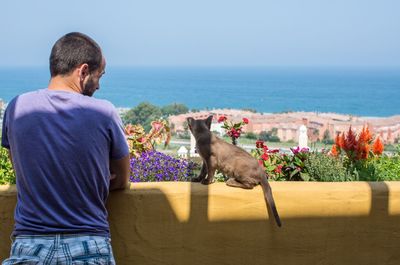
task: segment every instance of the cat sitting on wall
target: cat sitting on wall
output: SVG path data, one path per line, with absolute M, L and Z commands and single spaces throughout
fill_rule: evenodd
M 279 227 L 281 226 L 281 221 L 275 205 L 270 185 L 266 174 L 256 159 L 247 152 L 239 147 L 230 144 L 211 133 L 210 129 L 213 116 L 210 116 L 206 119 L 202 119 L 196 120 L 190 117 L 187 120 L 189 128 L 195 138 L 197 151 L 203 161 L 201 171 L 198 177 L 192 180 L 207 185 L 213 182 L 214 175 L 216 170 L 220 171 L 229 178 L 226 183 L 230 187 L 238 187 L 246 189 L 251 189 L 260 184 L 263 189 L 265 199 L 268 206 L 271 210 Z

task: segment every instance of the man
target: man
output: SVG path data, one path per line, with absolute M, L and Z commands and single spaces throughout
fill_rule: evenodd
M 2 138 L 2 146 L 9 149 L 16 175 L 18 196 L 15 214 L 14 241 L 12 245 L 10 257 L 2 264 L 115 264 L 111 248 L 109 227 L 105 205 L 110 190 L 128 188 L 129 170 L 129 151 L 123 132 L 121 121 L 114 106 L 107 101 L 96 99 L 91 97 L 99 87 L 99 80 L 105 72 L 105 60 L 97 43 L 86 35 L 79 33 L 69 33 L 58 40 L 52 48 L 50 59 L 51 78 L 47 89 L 27 93 L 16 97 L 9 103 L 4 116 Z

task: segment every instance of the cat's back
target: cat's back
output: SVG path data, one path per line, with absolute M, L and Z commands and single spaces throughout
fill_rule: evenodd
M 248 152 L 243 149 L 239 147 L 229 143 L 222 139 L 212 134 L 211 139 L 211 145 L 213 149 L 212 151 L 218 156 L 240 157 L 241 157 L 249 159 L 253 158 Z

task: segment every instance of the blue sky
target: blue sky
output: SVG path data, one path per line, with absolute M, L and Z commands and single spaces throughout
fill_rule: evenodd
M 109 66 L 294 66 L 400 66 L 400 0 L 394 0 L 245 0 L 156 0 L 138 1 L 134 0 L 96 1 L 57 1 L 53 0 L 17 1 L 3 1 L 0 6 L 0 66 L 16 66 L 47 65 L 51 47 L 58 38 L 67 32 L 80 31 L 93 37 L 103 48 Z

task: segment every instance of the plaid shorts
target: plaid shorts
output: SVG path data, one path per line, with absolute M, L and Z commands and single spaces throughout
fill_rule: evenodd
M 72 264 L 76 265 L 81 264 L 89 265 L 96 264 L 100 264 L 115 265 L 115 261 L 112 252 L 110 241 L 109 237 L 97 236 L 71 235 L 56 235 L 35 235 L 17 236 L 14 240 L 11 249 L 10 257 L 2 262 L 2 265 L 21 264 L 42 264 L 46 265 L 55 264 Z

